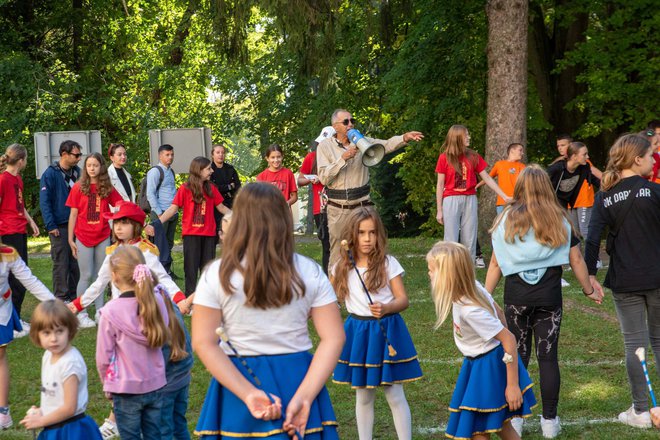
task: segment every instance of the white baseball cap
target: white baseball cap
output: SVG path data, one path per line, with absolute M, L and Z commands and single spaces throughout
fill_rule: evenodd
M 320 143 L 322 141 L 326 138 L 330 137 L 336 134 L 336 130 L 331 126 L 328 126 L 324 127 L 319 135 L 315 140 L 315 141 Z

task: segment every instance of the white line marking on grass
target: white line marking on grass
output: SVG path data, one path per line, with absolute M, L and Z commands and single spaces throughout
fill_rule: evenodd
M 568 420 L 561 418 L 561 426 L 579 426 L 594 425 L 614 423 L 621 423 L 615 418 L 589 419 L 585 418 L 580 418 L 573 420 Z M 444 433 L 446 429 L 446 425 L 442 425 L 435 427 L 416 427 L 415 431 L 420 434 L 425 435 Z M 533 416 L 525 419 L 525 426 L 529 428 L 540 428 L 540 419 Z
M 625 364 L 625 360 L 605 360 L 593 361 L 577 359 L 559 360 L 560 366 L 575 367 L 590 367 L 613 366 L 622 366 Z M 458 365 L 463 362 L 464 358 L 440 359 L 426 359 L 422 358 L 418 360 L 422 363 L 446 365 Z M 530 362 L 534 364 L 536 360 L 532 359 Z M 654 363 L 648 361 L 647 359 L 647 363 Z

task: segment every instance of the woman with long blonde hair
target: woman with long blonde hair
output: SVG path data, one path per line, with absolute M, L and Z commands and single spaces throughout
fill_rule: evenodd
M 504 296 L 504 310 L 509 330 L 515 335 L 519 354 L 524 365 L 528 366 L 534 340 L 539 369 L 543 410 L 541 425 L 544 437 L 553 438 L 559 434 L 560 424 L 557 412 L 560 384 L 560 374 L 557 353 L 563 311 L 561 283 L 562 265 L 569 263 L 582 287 L 584 295 L 597 303 L 602 302 L 602 289 L 596 280 L 590 281 L 579 247 L 579 240 L 574 232 L 566 211 L 558 204 L 548 176 L 544 170 L 532 163 L 521 172 L 514 188 L 513 200 L 496 219 L 490 231 L 492 235 L 493 253 L 487 275 L 485 287 L 489 292 L 493 292 L 501 277 L 505 275 Z M 514 426 L 518 432 L 522 432 L 522 419 L 516 419 Z
M 468 148 L 470 144 L 470 137 L 467 127 L 460 125 L 453 125 L 449 130 L 442 146 L 442 152 L 438 159 L 435 171 L 438 175 L 436 192 L 437 208 L 437 221 L 444 226 L 444 240 L 458 242 L 460 233 L 460 242 L 466 246 L 475 260 L 476 258 L 476 245 L 478 221 L 478 206 L 476 194 L 477 175 L 481 177 L 485 184 L 506 201 L 510 199 L 490 176 L 486 170 L 488 165 L 477 152 Z
M 635 427 L 646 428 L 651 426 L 645 376 L 635 353 L 639 347 L 648 348 L 650 343 L 655 359 L 660 359 L 660 273 L 657 264 L 660 259 L 660 185 L 646 181 L 654 166 L 651 143 L 643 137 L 635 134 L 625 134 L 616 140 L 609 152 L 609 159 L 602 181 L 602 192 L 597 194 L 586 244 L 586 260 L 590 278 L 595 281 L 597 271 L 596 262 L 599 253 L 602 234 L 606 226 L 609 230 L 606 247 L 610 260 L 604 285 L 611 289 L 620 326 L 624 339 L 627 372 L 632 394 L 633 405 L 618 417 L 621 422 Z

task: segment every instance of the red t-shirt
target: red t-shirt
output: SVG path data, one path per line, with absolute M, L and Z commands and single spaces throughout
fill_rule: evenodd
M 458 175 L 447 160 L 445 152 L 441 154 L 438 159 L 435 171 L 436 173 L 445 175 L 445 183 L 443 197 L 459 195 L 472 195 L 476 194 L 477 175 L 489 166 L 478 153 L 474 152 L 470 161 L 464 155 L 459 158 L 459 162 L 462 168 L 462 175 Z
M 323 189 L 324 185 L 320 182 L 312 184 L 312 193 L 311 195 L 313 199 L 313 214 L 315 215 L 320 214 L 320 193 Z M 311 152 L 306 155 L 303 161 L 300 171 L 303 174 L 309 175 L 313 174 L 313 166 L 316 156 L 316 152 Z
M 189 189 L 188 184 L 184 184 L 178 190 L 172 202 L 183 210 L 182 225 L 182 236 L 194 235 L 199 236 L 216 236 L 216 224 L 214 214 L 217 205 L 221 204 L 224 200 L 215 185 L 211 185 L 212 197 L 204 193 L 204 200 L 200 205 L 194 202 L 192 191 Z
M 652 154 L 652 156 L 655 162 L 652 171 L 651 175 L 648 179 L 653 182 L 658 183 L 660 183 L 660 155 L 657 151 L 656 152 Z
M 115 206 L 118 202 L 123 200 L 120 194 L 113 188 L 109 195 L 104 198 L 100 198 L 97 193 L 97 188 L 96 184 L 90 184 L 89 195 L 82 194 L 80 182 L 76 182 L 72 188 L 66 202 L 66 206 L 79 209 L 74 230 L 75 237 L 86 247 L 94 247 L 110 236 L 111 232 L 109 225 L 108 220 L 104 218 L 104 214 L 110 211 L 110 206 Z
M 273 172 L 267 169 L 258 174 L 256 178 L 257 181 L 265 182 L 269 182 L 276 186 L 282 193 L 287 201 L 290 199 L 290 194 L 298 191 L 295 178 L 291 170 L 283 167 L 277 171 Z
M 8 172 L 2 172 L 0 176 L 0 236 L 14 234 L 22 234 L 26 232 L 27 219 L 24 214 L 23 185 L 23 181 L 19 175 L 15 176 Z

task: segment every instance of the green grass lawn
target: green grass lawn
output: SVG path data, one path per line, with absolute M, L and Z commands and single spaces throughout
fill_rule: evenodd
M 631 402 L 623 359 L 623 346 L 611 298 L 607 297 L 602 306 L 597 306 L 583 296 L 571 271 L 564 275 L 571 284 L 564 292 L 564 317 L 560 347 L 560 360 L 562 379 L 559 412 L 562 423 L 562 438 L 617 439 L 658 439 L 657 431 L 636 429 L 613 422 L 618 413 L 628 408 Z M 413 439 L 444 439 L 442 428 L 448 419 L 447 407 L 461 363 L 461 356 L 454 344 L 450 322 L 438 331 L 433 331 L 434 311 L 429 292 L 425 254 L 433 243 L 432 239 L 391 239 L 390 249 L 406 270 L 405 282 L 411 305 L 403 314 L 417 348 L 424 375 L 423 379 L 406 385 L 405 389 L 413 417 Z M 39 404 L 40 368 L 42 350 L 32 345 L 27 337 L 10 344 L 8 351 L 11 375 L 10 401 L 15 427 L 0 434 L 1 439 L 29 439 L 33 436 L 17 425 L 29 406 Z M 87 411 L 100 425 L 111 406 L 104 398 L 94 365 L 95 343 L 95 329 L 80 330 L 74 342 L 85 358 L 89 374 L 89 402 Z M 341 439 L 357 439 L 354 411 L 354 392 L 347 386 L 335 385 L 329 382 L 328 386 L 337 416 Z M 198 360 L 194 366 L 188 415 L 191 432 L 196 422 L 210 377 Z M 377 400 L 374 439 L 396 439 L 396 434 L 387 404 L 381 392 Z M 51 262 L 48 256 L 30 258 L 30 267 L 46 285 L 51 286 Z M 539 406 L 525 428 L 524 438 L 542 439 L 538 418 L 541 411 Z M 320 261 L 320 246 L 316 240 L 304 240 L 297 245 L 299 252 Z M 30 241 L 30 252 L 48 252 L 48 244 L 46 240 Z M 29 318 L 37 300 L 28 294 L 24 306 L 24 316 Z M 175 273 L 183 275 L 181 253 L 175 253 Z M 536 362 L 530 363 L 530 374 L 538 385 L 538 370 Z M 653 361 L 650 365 L 652 378 L 658 384 Z M 502 304 L 501 284 L 494 298 Z M 477 279 L 485 279 L 485 269 L 479 269 Z M 540 402 L 540 388 L 535 384 L 534 390 Z

